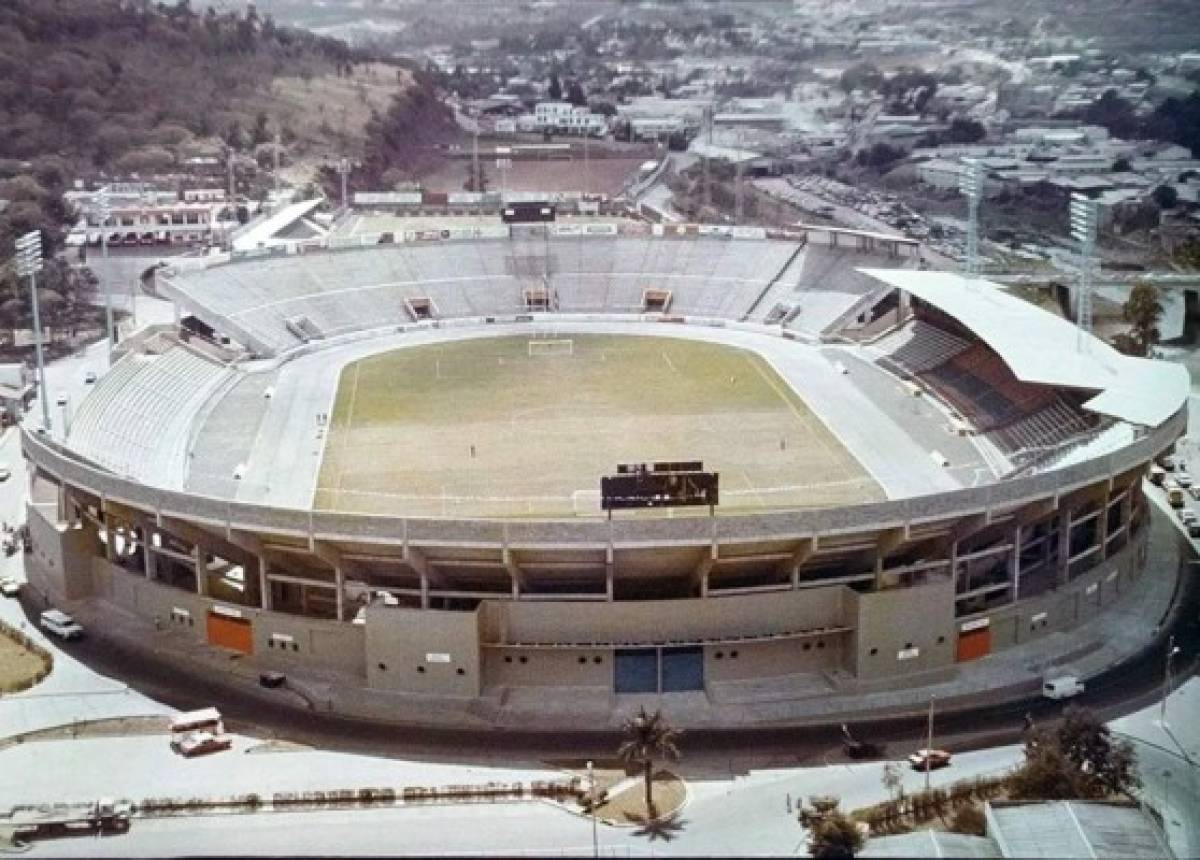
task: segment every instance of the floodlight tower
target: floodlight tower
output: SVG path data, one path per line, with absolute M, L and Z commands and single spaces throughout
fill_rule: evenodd
M 46 387 L 45 368 L 42 341 L 42 333 L 36 282 L 36 275 L 42 268 L 43 262 L 41 233 L 38 229 L 20 236 L 16 243 L 16 264 L 19 277 L 29 276 L 32 301 L 33 324 L 38 374 L 38 383 L 45 431 L 49 433 L 52 427 L 48 404 L 49 394 Z
M 111 214 L 111 205 L 107 187 L 99 191 L 95 199 L 95 207 L 100 223 L 100 231 L 102 255 L 102 259 L 107 261 L 108 252 L 107 239 L 107 224 Z M 115 346 L 115 335 L 112 302 L 107 266 L 105 266 L 104 289 L 106 333 L 108 341 L 109 362 Z
M 338 163 L 336 169 L 340 177 L 341 203 L 341 207 L 344 211 L 348 205 L 348 199 L 347 186 L 348 176 L 351 171 L 351 165 L 349 159 L 342 157 Z
M 1096 201 L 1076 192 L 1070 201 L 1070 234 L 1079 244 L 1079 276 L 1078 294 L 1076 300 L 1076 323 L 1081 332 L 1091 333 L 1092 325 L 1092 304 L 1093 278 L 1096 260 L 1095 255 L 1095 247 L 1097 235 L 1098 209 Z M 1085 341 L 1081 335 L 1079 340 L 1081 347 Z
M 974 159 L 966 159 L 960 175 L 959 190 L 967 198 L 968 206 L 967 256 L 966 262 L 968 278 L 973 279 L 980 275 L 981 267 L 979 253 L 979 211 L 983 190 L 983 172 L 981 163 Z

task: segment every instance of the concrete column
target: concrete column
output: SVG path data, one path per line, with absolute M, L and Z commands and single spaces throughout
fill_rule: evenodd
M 955 540 L 951 542 L 949 561 L 950 565 L 949 569 L 956 594 L 957 592 L 958 570 L 958 541 Z
M 258 556 L 258 576 L 260 595 L 260 607 L 264 610 L 272 610 L 272 602 L 271 587 L 269 579 L 269 563 L 265 556 Z
M 336 595 L 335 593 L 336 605 L 336 613 L 338 621 L 344 621 L 344 615 L 345 581 L 342 566 L 338 566 L 334 568 Z
M 1108 517 L 1109 513 L 1110 494 L 1106 492 L 1101 503 L 1101 512 L 1098 518 L 1096 530 L 1096 540 L 1100 550 L 1100 560 L 1102 561 L 1107 558 Z
M 873 590 L 878 591 L 882 590 L 883 582 L 884 559 L 883 554 L 877 551 L 875 556 Z
M 1022 531 L 1021 525 L 1017 523 L 1014 527 L 1011 538 L 1012 548 L 1009 558 L 1008 577 L 1011 586 L 1012 602 L 1019 600 L 1021 568 L 1021 553 Z
M 1061 513 L 1059 520 L 1057 573 L 1057 581 L 1059 585 L 1066 584 L 1069 580 L 1070 539 L 1071 531 L 1071 512 L 1068 510 Z
M 613 547 L 610 541 L 606 548 L 605 572 L 606 582 L 606 597 L 609 602 L 613 601 L 615 592 L 615 568 Z
M 427 571 L 421 570 L 419 574 L 420 578 L 420 600 L 422 609 L 429 609 L 430 605 L 429 580 Z
M 153 536 L 151 532 L 148 528 L 142 528 L 142 545 L 144 568 L 144 573 L 147 580 L 154 580 L 157 576 L 157 557 L 153 547 Z
M 302 615 L 308 615 L 309 611 L 308 592 L 308 586 L 302 583 L 297 583 L 300 593 L 300 607 Z
M 116 528 L 116 520 L 110 512 L 106 511 L 103 514 L 103 519 L 105 534 L 105 557 L 107 561 L 111 563 L 115 561 L 115 551 L 114 547 Z
M 1133 536 L 1132 529 L 1132 518 L 1134 494 L 1137 492 L 1137 483 L 1130 487 L 1121 503 L 1121 521 L 1126 530 L 1124 543 L 1127 544 L 1131 541 Z
M 201 596 L 208 596 L 208 587 L 206 563 L 206 553 L 204 547 L 199 543 L 195 543 L 193 551 L 193 560 L 196 582 L 197 594 Z

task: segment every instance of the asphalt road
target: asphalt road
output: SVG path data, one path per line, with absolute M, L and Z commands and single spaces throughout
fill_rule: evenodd
M 248 735 L 281 738 L 326 749 L 380 756 L 411 758 L 435 757 L 443 761 L 508 762 L 540 758 L 611 755 L 618 737 L 609 731 L 540 732 L 499 729 L 489 731 L 445 730 L 373 723 L 292 707 L 279 701 L 277 694 L 234 686 L 95 634 L 78 643 L 64 643 L 64 650 L 98 672 L 121 679 L 138 692 L 182 710 L 218 705 L 232 730 Z M 689 762 L 771 762 L 777 764 L 809 764 L 845 761 L 838 724 L 813 727 L 687 731 L 682 744 Z M 935 744 L 957 752 L 1020 741 L 1028 713 L 1037 724 L 1055 719 L 1066 705 L 1039 698 L 1013 703 L 935 715 Z M 1163 643 L 1134 660 L 1088 682 L 1088 690 L 1071 702 L 1091 708 L 1108 721 L 1157 701 L 1161 694 L 1165 648 Z M 1174 680 L 1180 684 L 1200 669 L 1200 586 L 1194 573 L 1183 580 L 1185 606 L 1173 631 L 1181 651 L 1174 664 Z M 923 717 L 860 721 L 851 725 L 856 737 L 882 745 L 884 756 L 898 757 L 923 744 L 926 725 Z M 25 609 L 32 623 L 38 608 L 27 603 Z

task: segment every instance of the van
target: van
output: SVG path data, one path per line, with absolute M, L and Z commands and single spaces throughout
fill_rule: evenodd
M 82 627 L 68 614 L 56 609 L 49 609 L 40 614 L 40 625 L 49 632 L 65 640 L 81 638 L 84 632 Z
M 1174 508 L 1182 508 L 1185 503 L 1185 497 L 1183 489 L 1178 487 L 1173 487 L 1168 490 L 1167 496 L 1169 505 Z
M 1159 466 L 1155 465 L 1150 467 L 1149 476 L 1150 483 L 1156 486 L 1163 486 L 1165 481 L 1166 471 Z
M 1070 698 L 1084 692 L 1085 686 L 1075 675 L 1066 675 L 1046 680 L 1043 685 L 1042 693 L 1044 697 L 1054 700 L 1060 700 Z

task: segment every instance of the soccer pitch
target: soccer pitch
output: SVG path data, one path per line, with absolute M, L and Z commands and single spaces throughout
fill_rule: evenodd
M 882 489 L 761 357 L 749 351 L 701 341 L 647 336 L 559 335 L 557 346 L 527 335 L 476 339 L 394 350 L 347 365 L 342 371 L 314 499 L 316 509 L 405 516 L 504 517 L 600 515 L 599 480 L 622 463 L 697 460 L 721 474 L 721 511 L 790 506 L 824 506 L 883 499 Z

